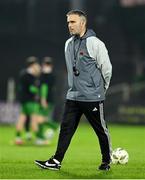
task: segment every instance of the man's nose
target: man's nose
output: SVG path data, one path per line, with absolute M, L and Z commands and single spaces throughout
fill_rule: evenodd
M 68 27 L 71 28 L 71 24 L 69 24 Z

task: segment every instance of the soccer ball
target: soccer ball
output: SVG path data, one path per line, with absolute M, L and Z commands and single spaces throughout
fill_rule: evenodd
M 121 148 L 117 148 L 114 150 L 113 151 L 111 155 L 111 159 L 113 164 L 124 164 L 128 163 L 129 158 L 129 154 L 128 153 L 125 149 Z
M 52 140 L 54 136 L 54 130 L 50 128 L 49 128 L 45 131 L 44 136 L 47 140 Z

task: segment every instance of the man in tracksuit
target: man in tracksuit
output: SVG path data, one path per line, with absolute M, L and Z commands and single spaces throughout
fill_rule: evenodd
M 22 138 L 22 134 L 24 127 L 26 124 L 24 123 L 27 123 L 27 126 L 29 126 L 28 118 L 30 118 L 32 130 L 34 131 L 37 136 L 37 123 L 39 108 L 39 83 L 38 78 L 40 74 L 40 66 L 36 57 L 32 56 L 28 57 L 26 62 L 27 64 L 27 68 L 21 71 L 19 80 L 18 91 L 18 95 L 21 106 L 21 111 L 19 116 L 18 121 L 16 125 L 16 136 L 15 143 L 18 145 L 20 145 L 24 143 L 23 139 Z
M 112 73 L 112 67 L 109 58 L 107 50 L 103 42 L 97 38 L 93 30 L 87 29 L 87 18 L 85 13 L 81 11 L 77 10 L 73 10 L 67 13 L 67 20 L 69 31 L 72 37 L 67 40 L 65 46 L 65 56 L 68 73 L 68 80 L 69 88 L 66 99 L 65 108 L 62 120 L 58 143 L 57 149 L 54 156 L 52 156 L 49 160 L 45 161 L 40 161 L 36 160 L 35 163 L 41 167 L 48 169 L 59 170 L 66 151 L 74 134 L 76 130 L 82 114 L 84 114 L 93 128 L 95 132 L 98 137 L 101 150 L 102 158 L 102 162 L 98 169 L 101 170 L 110 170 L 110 156 L 111 150 L 109 134 L 104 117 L 104 108 L 103 104 L 105 97 L 106 90 L 108 89 Z

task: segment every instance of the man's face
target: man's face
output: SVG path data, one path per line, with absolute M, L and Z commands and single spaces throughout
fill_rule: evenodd
M 85 27 L 85 23 L 83 19 L 79 15 L 75 14 L 70 14 L 72 15 L 68 15 L 67 18 L 68 28 L 71 35 L 80 35 L 83 30 L 84 32 Z
M 42 72 L 45 73 L 51 73 L 53 70 L 53 65 L 52 64 L 46 65 L 48 64 L 42 64 Z
M 41 68 L 39 64 L 38 63 L 34 63 L 36 64 L 33 64 L 32 69 L 33 67 L 34 76 L 39 76 L 41 72 Z

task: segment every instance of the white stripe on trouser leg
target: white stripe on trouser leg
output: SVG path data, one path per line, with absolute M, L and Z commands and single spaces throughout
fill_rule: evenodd
M 110 138 L 109 131 L 106 126 L 106 123 L 104 119 L 104 114 L 103 103 L 99 103 L 100 116 L 101 124 L 108 139 L 110 153 L 110 155 L 112 151 L 112 147 Z

